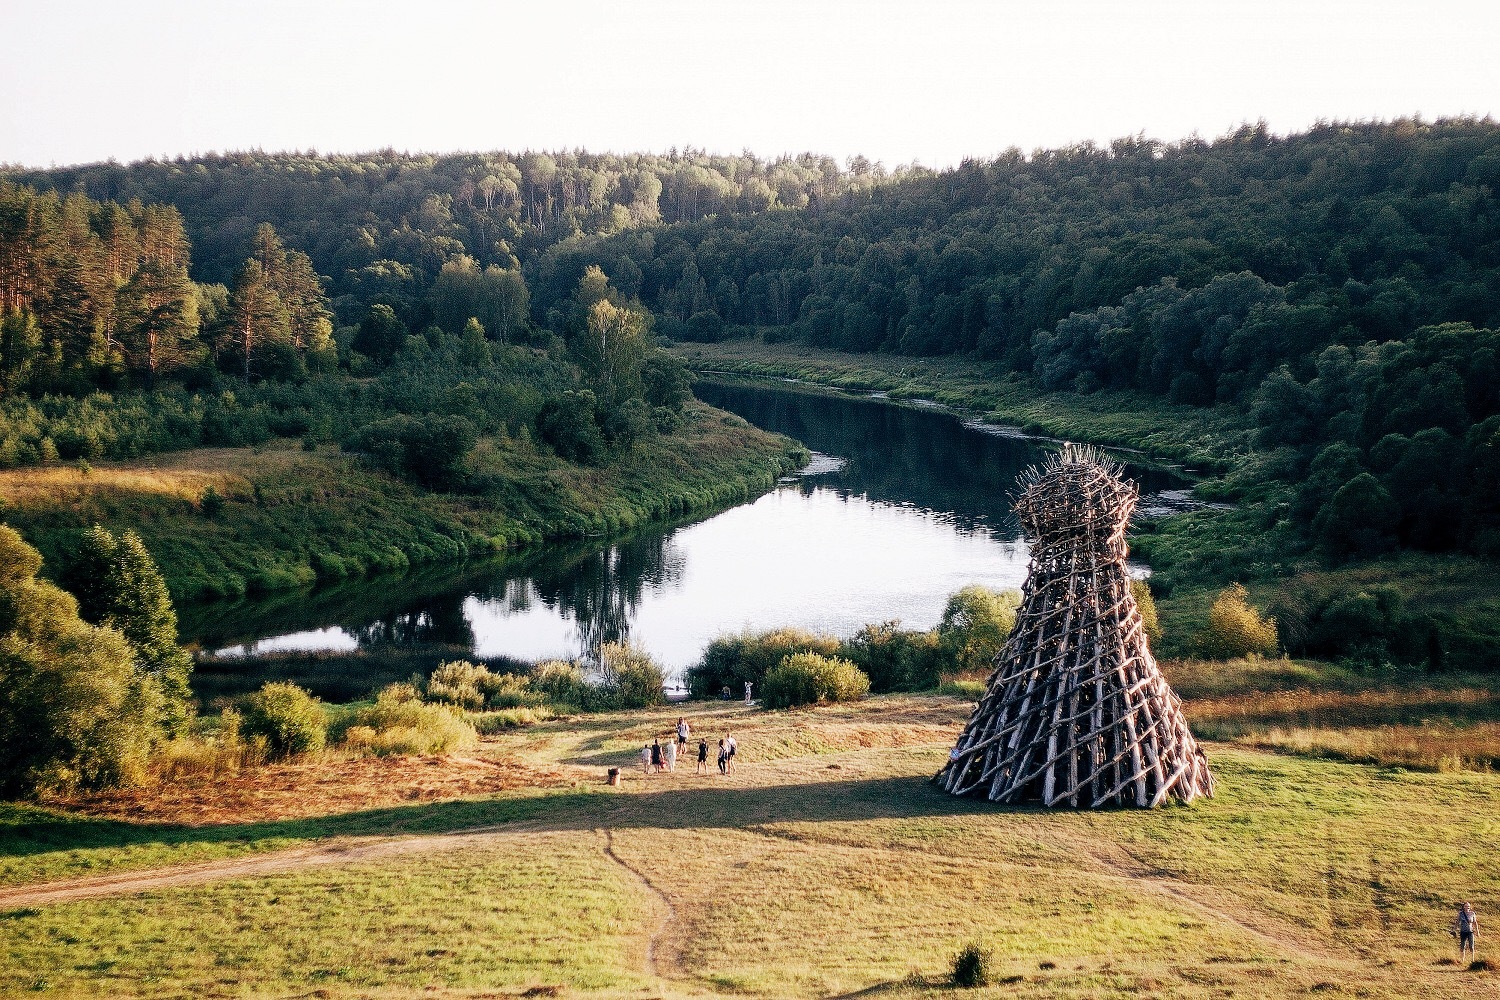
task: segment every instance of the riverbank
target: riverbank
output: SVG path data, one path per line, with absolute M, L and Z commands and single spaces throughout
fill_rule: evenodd
M 643 440 L 629 453 L 593 467 L 567 462 L 523 439 L 486 437 L 475 451 L 476 478 L 486 485 L 480 494 L 430 493 L 368 466 L 331 445 L 308 450 L 288 439 L 252 448 L 215 448 L 160 454 L 134 461 L 0 470 L 0 494 L 7 502 L 3 518 L 41 551 L 51 572 L 63 565 L 79 534 L 94 524 L 137 531 L 151 550 L 177 603 L 294 589 L 312 584 L 516 549 L 554 540 L 619 534 L 641 525 L 732 505 L 770 489 L 778 478 L 805 461 L 805 451 L 788 439 L 752 428 L 738 417 L 691 402 L 679 430 Z
M 1229 502 L 1156 520 L 1137 520 L 1131 539 L 1132 553 L 1151 565 L 1165 635 L 1156 647 L 1167 656 L 1189 656 L 1215 597 L 1230 582 L 1246 584 L 1255 604 L 1278 619 L 1283 642 L 1316 642 L 1315 654 L 1384 670 L 1392 661 L 1434 670 L 1500 670 L 1500 577 L 1493 561 L 1462 554 L 1409 552 L 1340 565 L 1327 564 L 1286 517 L 1288 484 L 1277 480 L 1263 453 L 1253 450 L 1253 429 L 1247 416 L 1228 407 L 1193 408 L 1134 393 L 1102 392 L 1086 395 L 1041 392 L 1030 379 L 964 359 L 845 354 L 793 345 L 735 341 L 716 344 L 678 344 L 672 351 L 697 372 L 802 380 L 816 386 L 862 393 L 879 392 L 896 401 L 930 400 L 971 412 L 988 423 L 1015 426 L 1027 434 L 1138 450 L 1144 458 L 1186 467 L 1200 476 L 1194 493 L 1204 500 Z
M 1405 713 L 1494 719 L 1493 691 L 1341 690 L 1345 681 L 1313 665 L 1167 665 L 1193 723 L 1221 733 L 1207 748 L 1218 782 L 1216 798 L 1155 811 L 1039 812 L 951 798 L 929 784 L 972 706 L 958 697 L 899 695 L 810 709 L 774 712 L 713 702 L 558 720 L 485 738 L 476 750 L 446 758 L 349 759 L 327 755 L 195 786 L 0 809 L 0 993 L 44 988 L 56 996 L 208 994 L 224 983 L 258 996 L 316 989 L 323 997 L 508 995 L 824 997 L 857 993 L 902 999 L 946 995 L 951 956 L 972 940 L 996 951 L 995 985 L 973 997 L 1251 996 L 1288 999 L 1335 989 L 1378 999 L 1484 994 L 1495 973 L 1453 964 L 1449 899 L 1468 898 L 1489 913 L 1499 873 L 1491 818 L 1500 807 L 1500 781 L 1494 773 L 1366 766 L 1314 748 L 1265 746 L 1263 731 L 1300 723 L 1311 689 L 1330 729 L 1339 727 L 1337 700 L 1366 706 L 1360 724 L 1382 727 L 1388 701 Z M 735 775 L 641 774 L 639 746 L 672 730 L 679 715 L 709 739 L 733 731 L 741 749 Z M 622 787 L 605 785 L 605 768 L 623 768 Z

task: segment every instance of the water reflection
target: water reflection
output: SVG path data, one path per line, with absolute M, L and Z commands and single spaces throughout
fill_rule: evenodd
M 976 432 L 948 414 L 779 388 L 710 384 L 699 386 L 699 396 L 760 426 L 796 437 L 821 455 L 801 477 L 754 501 L 702 521 L 642 532 L 601 549 L 584 544 L 552 546 L 542 553 L 245 602 L 183 609 L 184 634 L 221 656 L 200 670 L 200 690 L 226 694 L 253 687 L 270 676 L 291 676 L 332 697 L 347 697 L 450 657 L 530 661 L 548 657 L 591 657 L 603 642 L 634 640 L 674 672 L 691 665 L 714 635 L 737 629 L 796 625 L 847 636 L 868 622 L 900 618 L 909 628 L 935 625 L 948 595 L 971 581 L 1000 588 L 1020 585 L 1027 555 L 1007 499 L 1017 473 L 1041 454 L 1035 442 Z M 1156 490 L 1181 484 L 1152 473 L 1142 485 Z

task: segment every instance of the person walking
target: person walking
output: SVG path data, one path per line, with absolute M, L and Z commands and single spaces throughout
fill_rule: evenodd
M 737 740 L 731 735 L 727 735 L 725 740 L 727 751 L 727 773 L 734 773 L 735 769 L 735 760 L 737 752 Z
M 1466 952 L 1471 962 L 1475 957 L 1475 940 L 1478 925 L 1477 916 L 1470 902 L 1464 902 L 1459 906 L 1454 925 L 1453 932 L 1459 941 L 1459 959 L 1462 963 Z
M 689 740 L 690 734 L 690 726 L 683 717 L 679 717 L 676 728 L 677 742 L 680 751 L 685 754 Z
M 718 745 L 717 764 L 721 774 L 727 774 L 728 753 L 725 744 L 725 740 L 721 738 Z
M 663 759 L 665 770 L 669 773 L 674 773 L 678 752 L 678 743 L 669 741 L 663 748 Z
M 653 770 L 660 772 L 662 767 L 662 748 L 659 739 L 654 740 L 650 748 L 650 765 Z
M 700 739 L 697 758 L 697 769 L 695 773 L 702 774 L 708 774 L 707 769 L 708 747 L 706 739 Z
M 643 745 L 641 754 L 643 769 L 647 776 L 649 777 L 651 773 L 651 760 L 652 754 L 650 744 Z

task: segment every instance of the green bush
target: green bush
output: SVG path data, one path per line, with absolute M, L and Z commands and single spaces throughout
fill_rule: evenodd
M 1197 636 L 1195 642 L 1200 655 L 1207 659 L 1225 660 L 1248 655 L 1272 655 L 1276 652 L 1278 640 L 1275 620 L 1264 618 L 1248 602 L 1248 593 L 1242 584 L 1234 583 L 1222 590 L 1210 610 L 1208 624 Z
M 1149 643 L 1155 644 L 1162 639 L 1163 633 L 1160 623 L 1158 610 L 1150 587 L 1145 580 L 1132 579 L 1130 584 L 1131 592 L 1142 618 L 1145 633 Z
M 80 618 L 74 597 L 36 576 L 43 558 L 11 528 L 0 526 L 0 794 L 8 796 L 43 788 L 67 789 L 132 783 L 145 777 L 147 760 L 159 737 L 163 697 L 154 677 L 135 669 L 132 649 L 124 636 L 112 629 L 93 627 Z
M 856 700 L 865 696 L 870 690 L 870 679 L 849 660 L 812 653 L 796 653 L 788 656 L 766 674 L 762 684 L 762 698 L 767 707 L 778 708 L 809 704 Z
M 528 678 L 528 686 L 551 702 L 581 708 L 584 704 L 587 686 L 581 668 L 575 662 L 559 660 L 546 660 L 534 666 Z
M 767 673 L 789 655 L 801 652 L 810 652 L 832 657 L 840 653 L 843 644 L 836 638 L 789 627 L 756 633 L 747 630 L 737 634 L 720 636 L 712 641 L 706 649 L 700 662 L 687 670 L 687 681 L 692 698 L 716 698 L 726 686 L 737 697 L 747 681 L 759 688 Z
M 851 661 L 869 677 L 871 689 L 877 692 L 930 690 L 939 684 L 943 675 L 956 672 L 956 662 L 950 648 L 945 645 L 937 631 L 919 632 L 902 630 L 898 621 L 893 620 L 882 623 L 866 625 L 851 639 L 840 646 L 839 655 Z
M 476 728 L 448 706 L 423 703 L 413 685 L 397 683 L 380 690 L 374 705 L 357 710 L 343 734 L 343 745 L 348 749 L 382 756 L 398 754 L 440 754 L 473 747 L 477 742 Z
M 969 585 L 950 596 L 937 630 L 945 647 L 950 651 L 957 673 L 987 673 L 1013 627 L 1022 596 L 1016 591 L 997 591 L 978 585 Z
M 285 682 L 269 682 L 248 699 L 243 718 L 243 731 L 250 736 L 260 736 L 265 739 L 271 756 L 278 759 L 321 750 L 326 744 L 329 726 L 327 714 L 322 702 L 297 685 Z
M 591 710 L 610 710 L 648 707 L 665 703 L 664 672 L 643 650 L 627 644 L 605 643 L 601 651 L 600 681 L 586 688 L 585 708 Z
M 967 945 L 956 954 L 952 962 L 951 973 L 953 985 L 960 988 L 981 988 L 989 985 L 993 977 L 993 952 L 976 942 Z

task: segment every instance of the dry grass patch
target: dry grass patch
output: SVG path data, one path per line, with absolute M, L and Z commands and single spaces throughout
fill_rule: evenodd
M 233 775 L 192 779 L 146 787 L 47 799 L 44 805 L 92 816 L 132 821 L 197 826 L 250 823 L 324 816 L 399 805 L 437 802 L 531 788 L 568 787 L 578 780 L 564 770 L 539 768 L 508 755 L 351 757 L 331 752 L 311 759 L 247 769 Z

